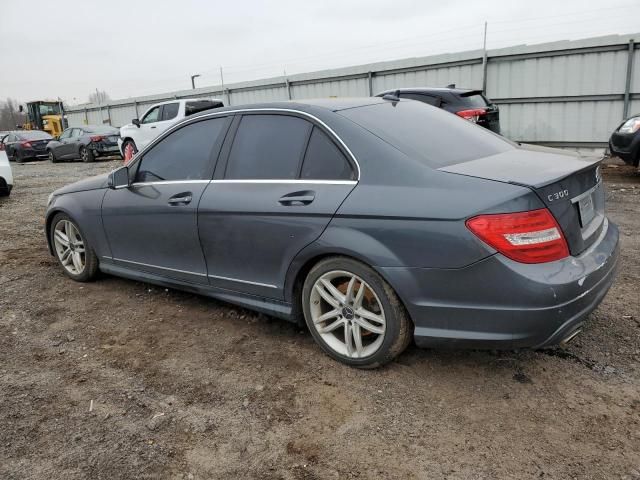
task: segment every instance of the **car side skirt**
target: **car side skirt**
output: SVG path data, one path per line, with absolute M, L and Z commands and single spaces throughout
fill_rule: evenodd
M 255 296 L 235 291 L 217 288 L 204 284 L 197 284 L 188 282 L 118 265 L 102 257 L 99 267 L 100 271 L 116 276 L 197 294 L 213 298 L 279 318 L 296 323 L 297 319 L 293 314 L 292 305 L 275 299 Z

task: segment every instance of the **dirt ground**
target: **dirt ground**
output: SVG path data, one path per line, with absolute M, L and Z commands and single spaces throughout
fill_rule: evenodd
M 617 282 L 577 339 L 564 349 L 510 352 L 420 350 L 412 346 L 393 364 L 375 371 L 361 371 L 333 362 L 316 347 L 310 335 L 293 325 L 206 298 L 107 276 L 88 284 L 78 284 L 65 277 L 45 247 L 43 215 L 48 194 L 66 183 L 115 168 L 120 162 L 110 161 L 91 164 L 37 162 L 13 166 L 16 186 L 10 198 L 0 200 L 0 479 L 277 479 L 387 479 L 476 479 L 521 478 L 640 479 L 640 174 L 620 164 L 605 167 L 609 217 L 621 227 L 622 261 Z

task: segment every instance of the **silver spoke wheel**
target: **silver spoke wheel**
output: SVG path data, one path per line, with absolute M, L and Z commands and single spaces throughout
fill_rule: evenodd
M 352 358 L 363 358 L 374 354 L 380 347 L 384 339 L 386 328 L 386 321 L 383 305 L 373 289 L 364 280 L 352 273 L 345 271 L 329 271 L 316 280 L 310 293 L 310 312 L 313 325 L 326 344 L 337 353 Z
M 56 253 L 61 263 L 68 272 L 74 275 L 80 275 L 84 270 L 86 262 L 86 254 L 84 242 L 77 227 L 70 220 L 61 220 L 55 225 L 53 239 Z

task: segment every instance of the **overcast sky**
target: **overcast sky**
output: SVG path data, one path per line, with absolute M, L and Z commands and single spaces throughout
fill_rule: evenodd
M 99 87 L 114 99 L 190 88 L 190 74 L 202 74 L 196 81 L 197 86 L 220 84 L 219 66 L 223 67 L 225 83 L 289 74 L 416 56 L 481 48 L 484 20 L 488 22 L 488 48 L 602 35 L 640 32 L 639 0 L 536 0 L 532 1 L 474 0 L 429 1 L 425 0 L 327 0 L 221 1 L 189 0 L 171 1 L 149 0 L 65 0 L 58 2 L 39 0 L 1 0 L 0 6 L 0 99 L 11 97 L 22 101 L 60 97 L 70 104 L 85 102 L 89 94 Z

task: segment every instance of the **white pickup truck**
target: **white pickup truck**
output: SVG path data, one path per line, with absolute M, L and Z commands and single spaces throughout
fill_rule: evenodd
M 0 149 L 0 196 L 8 196 L 11 192 L 13 185 L 13 180 L 12 171 L 6 152 L 2 149 Z
M 151 106 L 144 114 L 141 119 L 133 119 L 131 123 L 120 128 L 120 139 L 117 141 L 126 165 L 137 152 L 145 147 L 159 135 L 170 127 L 184 118 L 204 110 L 223 107 L 223 102 L 218 99 L 199 99 L 191 98 L 163 102 Z

